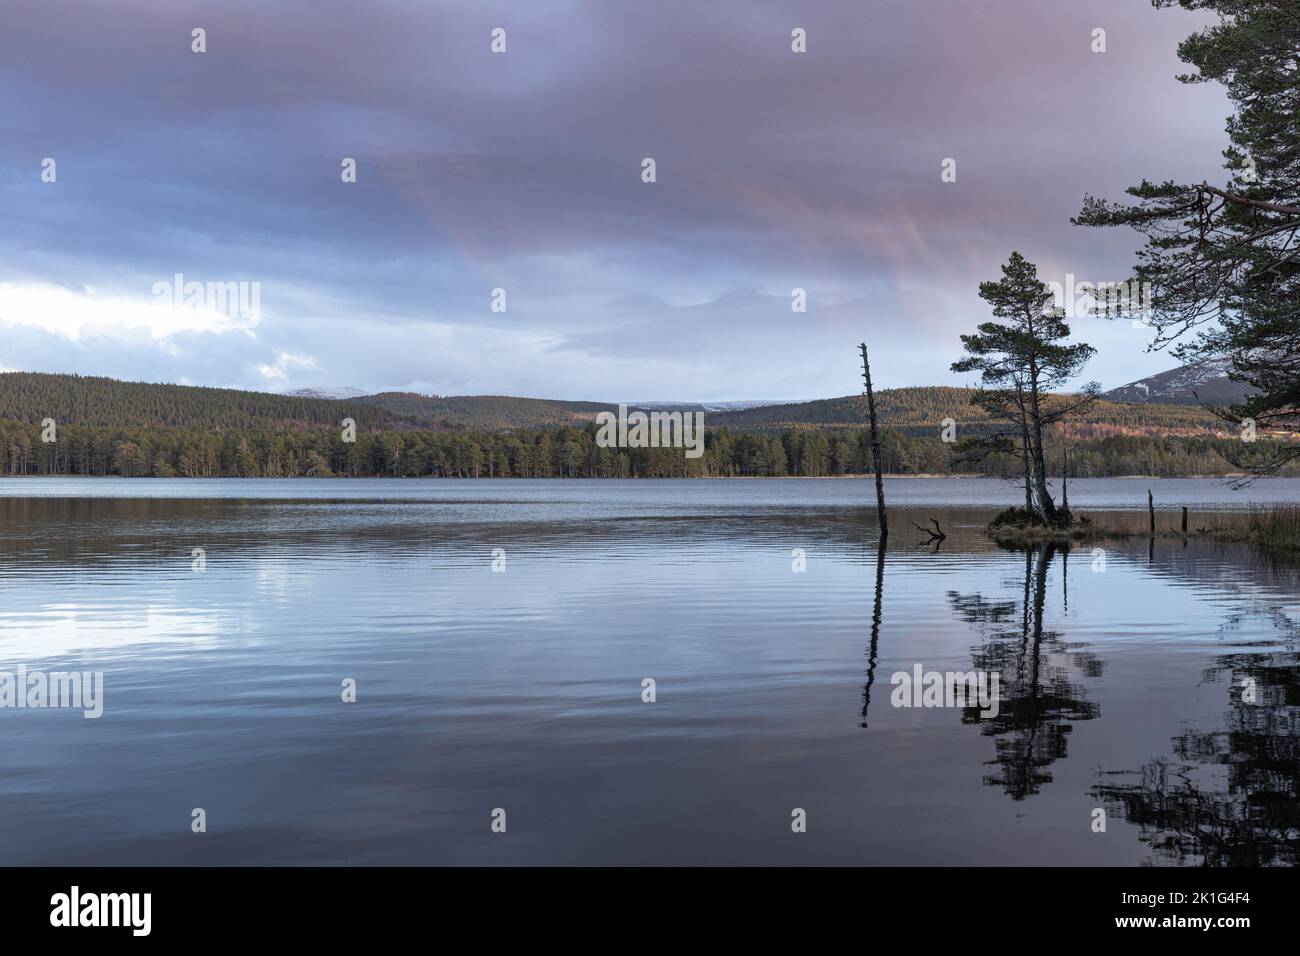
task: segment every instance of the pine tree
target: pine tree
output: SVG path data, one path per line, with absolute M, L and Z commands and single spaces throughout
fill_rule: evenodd
M 999 281 L 981 283 L 978 295 L 991 305 L 994 317 L 1008 321 L 982 323 L 975 334 L 960 336 L 968 357 L 952 364 L 954 372 L 980 371 L 983 388 L 973 399 L 994 417 L 1011 422 L 1017 440 L 1024 470 L 1027 510 L 1040 521 L 1055 522 L 1058 515 L 1047 485 L 1044 435 L 1049 426 L 1094 399 L 1099 388 L 1093 383 L 1064 404 L 1050 402 L 1051 390 L 1077 375 L 1096 349 L 1084 343 L 1064 344 L 1071 334 L 1061 309 L 1053 307 L 1053 292 L 1039 278 L 1035 265 L 1013 251 Z M 1005 451 L 1009 435 L 1002 434 L 997 445 Z
M 1226 420 L 1295 431 L 1300 428 L 1300 108 L 1300 0 L 1153 0 L 1153 5 L 1217 14 L 1219 21 L 1182 41 L 1178 53 L 1195 71 L 1179 77 L 1185 83 L 1222 82 L 1235 109 L 1226 126 L 1230 145 L 1223 152 L 1228 177 L 1222 185 L 1145 181 L 1127 191 L 1136 202 L 1114 203 L 1088 196 L 1074 223 L 1091 226 L 1129 225 L 1147 238 L 1134 272 L 1134 281 L 1149 284 L 1155 350 L 1178 342 L 1173 352 L 1185 362 L 1225 356 L 1230 362 L 1230 377 L 1260 390 L 1251 398 L 1219 411 Z M 1258 473 L 1275 473 L 1285 462 L 1300 457 L 1300 445 L 1291 442 L 1278 453 L 1246 464 Z

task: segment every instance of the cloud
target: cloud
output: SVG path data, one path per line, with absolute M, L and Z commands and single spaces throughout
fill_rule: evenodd
M 345 385 L 614 399 L 624 394 L 699 399 L 814 397 L 857 390 L 856 342 L 871 339 L 888 384 L 947 382 L 958 334 L 986 316 L 975 289 L 1016 248 L 1054 274 L 1122 279 L 1136 239 L 1068 226 L 1085 192 L 1112 196 L 1143 177 L 1214 177 L 1228 105 L 1219 89 L 1178 85 L 1176 43 L 1203 20 L 1122 0 L 1082 5 L 934 0 L 922 4 L 724 0 L 635 4 L 564 0 L 531 4 L 320 0 L 308 6 L 56 1 L 9 10 L 0 42 L 0 104 L 8 128 L 0 144 L 0 284 L 1 360 L 16 367 L 257 387 Z M 260 283 L 265 316 L 255 331 L 222 325 L 221 317 L 151 313 L 151 285 L 175 275 Z M 1171 365 L 1126 339 L 1109 340 L 1088 374 L 1111 383 Z M 789 312 L 792 287 L 808 289 L 809 313 Z M 507 28 L 508 53 L 490 53 L 489 30 Z M 207 29 L 208 53 L 190 53 L 190 29 Z M 807 29 L 808 53 L 790 52 L 791 27 Z M 341 158 L 358 160 L 357 183 L 340 182 Z M 58 182 L 40 182 L 39 162 L 57 158 Z M 1093 28 L 1107 29 L 1108 53 L 1090 52 Z M 656 158 L 658 182 L 640 182 L 643 157 Z M 957 159 L 957 182 L 940 182 L 940 161 Z M 509 292 L 506 314 L 488 308 L 495 287 Z

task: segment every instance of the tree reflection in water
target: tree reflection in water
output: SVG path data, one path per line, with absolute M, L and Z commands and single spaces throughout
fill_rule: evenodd
M 1016 801 L 1031 796 L 1052 781 L 1051 765 L 1067 756 L 1068 736 L 1075 722 L 1098 717 L 1098 706 L 1084 698 L 1082 688 L 1070 679 L 1075 669 L 1092 678 L 1101 675 L 1101 660 L 1062 639 L 1061 633 L 1044 629 L 1047 571 L 1058 550 L 1063 551 L 1063 569 L 1069 550 L 1046 544 L 1025 550 L 1024 580 L 1021 601 L 990 601 L 980 594 L 947 593 L 948 600 L 957 617 L 982 631 L 982 644 L 972 651 L 973 668 L 1000 673 L 1001 703 L 997 717 L 981 718 L 978 707 L 963 708 L 962 722 L 979 725 L 983 734 L 995 738 L 994 770 L 983 778 L 986 785 L 999 786 Z M 1063 586 L 1062 601 L 1069 600 Z
M 1135 774 L 1137 782 L 1098 785 L 1092 793 L 1140 828 L 1140 839 L 1152 849 L 1156 862 L 1193 863 L 1211 866 L 1296 865 L 1300 848 L 1300 655 L 1286 651 L 1221 656 L 1205 675 L 1206 682 L 1225 683 L 1230 707 L 1220 728 L 1209 731 L 1189 731 L 1172 738 L 1173 758 L 1155 758 Z M 1295 624 L 1286 622 L 1294 636 Z

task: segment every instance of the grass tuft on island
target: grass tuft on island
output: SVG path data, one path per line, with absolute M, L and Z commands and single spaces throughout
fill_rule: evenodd
M 1063 521 L 1053 524 L 1042 522 L 1024 508 L 1009 508 L 997 515 L 988 526 L 988 533 L 997 543 L 1012 546 L 1139 538 L 1201 538 L 1215 541 L 1245 543 L 1273 556 L 1300 556 L 1300 505 L 1282 504 L 1267 507 L 1253 506 L 1244 517 L 1199 528 L 1185 534 L 1173 528 L 1152 534 L 1149 528 L 1110 526 L 1099 524 L 1084 516 L 1067 515 Z
M 1213 527 L 1198 529 L 1198 534 L 1206 535 L 1220 541 L 1246 542 L 1271 555 L 1300 555 L 1300 505 L 1284 504 L 1267 507 L 1252 507 L 1242 522 L 1234 524 L 1220 524 Z
M 998 514 L 988 525 L 989 534 L 998 543 L 1007 545 L 1086 541 L 1110 537 L 1127 537 L 1133 535 L 1132 531 L 1103 527 L 1095 524 L 1086 516 L 1074 516 L 1068 513 L 1058 523 L 1045 523 L 1025 508 L 1011 507 Z

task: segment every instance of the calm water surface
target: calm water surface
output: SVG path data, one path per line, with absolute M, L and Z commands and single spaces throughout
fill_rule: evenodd
M 1000 481 L 896 479 L 889 483 L 894 534 L 880 553 L 868 481 L 335 481 L 5 479 L 0 484 L 0 668 L 104 671 L 104 717 L 86 721 L 79 711 L 0 709 L 0 864 L 674 864 L 1295 864 L 1300 846 L 1300 614 L 1296 570 L 1257 559 L 1248 548 L 1172 538 L 1066 549 L 1000 550 L 981 529 L 1018 492 Z M 1210 479 L 1073 481 L 1070 504 L 1105 520 L 1142 522 L 1150 486 L 1166 528 L 1187 503 L 1194 524 L 1230 520 L 1252 502 L 1300 501 L 1300 481 L 1273 481 L 1235 492 Z M 894 708 L 890 676 L 920 664 L 929 671 L 984 669 L 1000 674 L 1002 703 L 992 720 L 958 708 Z M 937 548 L 909 526 L 933 517 L 949 535 Z M 189 832 L 194 807 L 207 810 L 208 833 Z M 807 810 L 807 833 L 790 832 L 794 807 Z M 357 680 L 357 703 L 340 701 L 341 680 Z M 507 810 L 507 834 L 489 831 L 496 807 Z M 1091 832 L 1095 807 L 1108 812 L 1106 833 Z M 656 680 L 657 702 L 641 702 L 645 677 Z M 192 571 L 193 548 L 206 550 L 206 570 Z M 504 549 L 505 573 L 493 573 L 493 549 Z

